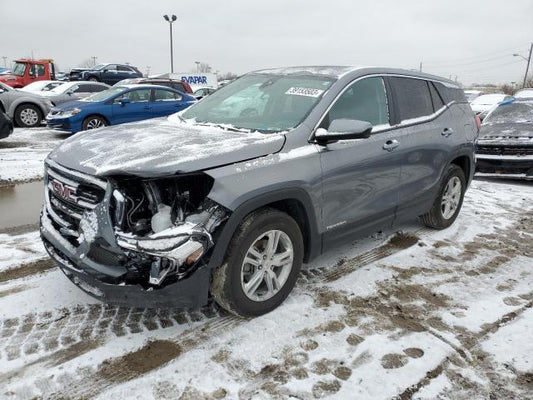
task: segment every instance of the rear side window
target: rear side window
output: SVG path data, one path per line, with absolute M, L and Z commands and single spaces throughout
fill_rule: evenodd
M 425 80 L 399 77 L 392 77 L 390 80 L 393 88 L 401 122 L 423 117 L 431 115 L 433 112 L 433 105 L 428 85 Z
M 171 101 L 180 100 L 181 96 L 174 92 L 168 90 L 156 89 L 155 88 L 154 95 L 154 101 Z
M 384 83 L 382 77 L 371 77 L 356 82 L 349 87 L 338 99 L 328 113 L 321 126 L 327 129 L 332 121 L 336 119 L 348 119 L 365 121 L 370 122 L 373 126 L 389 124 L 389 115 L 386 92 Z
M 439 94 L 434 86 L 433 82 L 428 82 L 429 87 L 434 110 L 435 111 L 439 110 L 440 109 L 445 105 Z
M 459 103 L 468 103 L 464 91 L 459 88 L 447 86 L 439 82 L 434 82 L 436 88 L 439 93 L 446 104 L 451 103 L 449 102 L 455 101 Z
M 177 83 L 173 83 L 172 86 L 174 89 L 184 92 L 186 92 L 185 88 L 183 84 L 179 82 L 175 82 Z
M 90 85 L 90 90 L 88 90 L 88 91 L 96 93 L 96 92 L 100 92 L 106 90 L 107 88 L 106 86 L 96 85 Z

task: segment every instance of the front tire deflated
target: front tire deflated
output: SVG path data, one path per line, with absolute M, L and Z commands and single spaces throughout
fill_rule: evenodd
M 266 208 L 251 213 L 243 220 L 237 229 L 228 247 L 223 265 L 214 271 L 211 292 L 216 302 L 230 312 L 236 315 L 246 317 L 254 317 L 270 312 L 281 304 L 287 297 L 295 285 L 303 260 L 303 238 L 298 224 L 287 214 L 271 208 Z

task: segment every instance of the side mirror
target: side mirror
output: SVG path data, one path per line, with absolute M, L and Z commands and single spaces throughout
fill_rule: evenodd
M 120 100 L 120 104 L 123 106 L 132 102 L 130 100 L 129 98 L 124 98 Z
M 372 129 L 372 124 L 366 121 L 346 119 L 336 119 L 331 122 L 327 130 L 320 127 L 315 133 L 315 140 L 320 144 L 325 144 L 342 140 L 358 139 L 371 137 L 370 136 Z

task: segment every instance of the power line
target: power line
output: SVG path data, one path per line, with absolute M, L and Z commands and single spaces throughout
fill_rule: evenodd
M 476 60 L 480 58 L 484 58 L 496 55 L 497 54 L 502 56 L 506 56 L 501 53 L 507 53 L 522 49 L 530 43 L 524 43 L 520 45 L 510 48 L 503 49 L 487 53 L 481 53 L 476 55 L 458 58 L 450 59 L 451 58 L 442 59 L 424 60 L 424 62 L 429 62 L 429 64 L 433 63 L 438 64 L 445 64 L 458 62 L 460 63 L 465 62 L 469 62 L 473 60 Z

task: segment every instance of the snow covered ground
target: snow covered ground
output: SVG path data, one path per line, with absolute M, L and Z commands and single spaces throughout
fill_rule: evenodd
M 325 397 L 343 399 L 533 399 L 533 349 L 532 344 L 533 306 L 533 185 L 514 182 L 474 181 L 457 222 L 445 231 L 428 230 L 417 223 L 400 227 L 404 233 L 387 232 L 377 237 L 363 239 L 324 255 L 306 268 L 293 293 L 281 307 L 268 315 L 251 320 L 243 320 L 226 314 L 213 305 L 197 311 L 133 309 L 106 306 L 83 294 L 52 265 L 38 239 L 38 232 L 30 229 L 0 235 L 0 398 L 13 399 L 49 398 L 148 399 L 261 399 L 282 398 L 309 399 Z
M 45 127 L 37 128 L 15 128 L 14 133 L 7 138 L 0 140 L 0 185 L 5 184 L 36 180 L 43 178 L 43 162 L 49 152 L 63 140 L 67 135 L 55 132 Z

